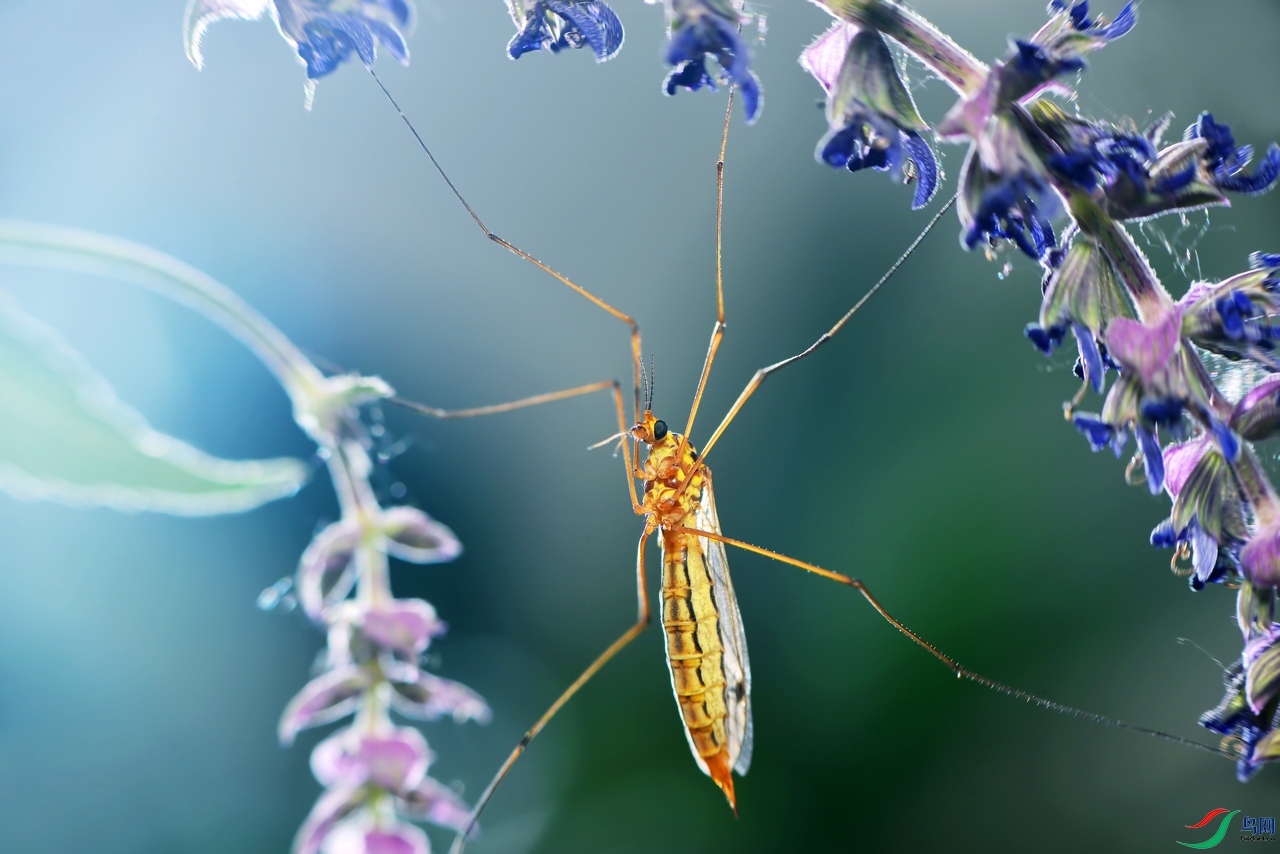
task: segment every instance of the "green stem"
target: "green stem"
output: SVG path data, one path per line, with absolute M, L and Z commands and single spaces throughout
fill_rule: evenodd
M 835 17 L 861 27 L 874 29 L 895 40 L 949 84 L 958 94 L 967 95 L 977 92 L 984 84 L 989 68 L 920 15 L 890 0 L 815 0 Z
M 160 252 L 131 242 L 81 230 L 19 221 L 0 220 L 0 262 L 83 273 L 131 282 L 187 306 L 219 326 L 247 346 L 279 381 L 293 403 L 295 419 L 328 454 L 327 462 L 344 518 L 356 518 L 374 538 L 373 521 L 381 510 L 368 482 L 372 462 L 358 441 L 338 439 L 333 425 L 327 423 L 329 416 L 340 418 L 347 402 L 331 399 L 330 384 L 321 371 L 275 326 L 228 288 L 203 272 Z M 390 596 L 386 557 L 371 539 L 364 549 L 368 551 L 360 581 L 361 590 L 375 602 Z
M 1122 225 L 1107 215 L 1093 199 L 1081 191 L 1064 189 L 1070 212 L 1081 232 L 1096 240 L 1107 255 L 1130 294 L 1140 320 L 1150 322 L 1159 318 L 1174 306 L 1174 301 L 1161 283 L 1145 257 Z
M 131 242 L 75 229 L 27 222 L 0 220 L 0 260 L 9 263 L 78 272 L 122 280 L 145 287 L 195 310 L 231 334 L 251 349 L 283 385 L 296 407 L 308 403 L 324 382 L 323 374 L 279 330 L 232 291 L 203 272 L 155 250 Z

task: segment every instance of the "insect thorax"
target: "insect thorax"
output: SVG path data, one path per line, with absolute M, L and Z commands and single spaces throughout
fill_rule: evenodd
M 647 512 L 656 516 L 659 523 L 665 528 L 681 526 L 694 527 L 693 517 L 699 506 L 703 484 L 708 474 L 705 468 L 698 469 L 686 489 L 680 490 L 697 466 L 698 454 L 693 445 L 686 445 L 683 454 L 677 459 L 681 438 L 680 434 L 669 433 L 664 439 L 651 444 L 644 468 L 644 507 Z

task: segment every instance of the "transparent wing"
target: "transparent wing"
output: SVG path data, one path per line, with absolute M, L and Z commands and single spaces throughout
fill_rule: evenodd
M 724 543 L 706 538 L 700 538 L 713 581 L 719 620 L 720 641 L 724 649 L 723 664 L 726 680 L 725 699 L 728 715 L 729 758 L 733 768 L 740 776 L 746 774 L 752 760 L 753 728 L 750 705 L 751 675 L 743 623 L 731 581 Z M 695 518 L 698 529 L 721 534 L 709 473 Z

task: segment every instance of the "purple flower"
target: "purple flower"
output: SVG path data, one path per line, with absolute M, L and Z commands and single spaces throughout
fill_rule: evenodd
M 278 729 L 279 740 L 283 747 L 292 744 L 298 732 L 313 727 L 331 723 L 353 713 L 357 709 L 361 696 L 371 685 L 370 675 L 362 668 L 352 665 L 328 671 L 313 679 L 290 701 L 282 715 Z
M 1231 427 L 1246 440 L 1257 441 L 1268 438 L 1280 431 L 1280 375 L 1272 375 L 1261 381 L 1246 393 L 1235 406 L 1231 420 Z
M 814 157 L 834 167 L 857 171 L 867 167 L 888 172 L 899 181 L 908 158 L 915 164 L 918 182 L 913 202 L 913 210 L 927 205 L 938 185 L 938 169 L 935 157 L 922 135 L 929 127 L 919 115 L 909 91 L 901 79 L 885 38 L 873 30 L 862 30 L 838 21 L 803 52 L 800 62 L 827 91 L 826 112 L 829 130 L 818 144 Z
M 1280 695 L 1280 625 L 1272 625 L 1267 633 L 1255 639 L 1246 646 L 1242 658 L 1242 663 L 1247 674 L 1245 689 L 1245 694 L 1251 709 L 1259 714 Z
M 354 52 L 369 69 L 375 64 L 377 46 L 381 44 L 402 64 L 408 64 L 409 56 L 403 33 L 413 28 L 415 12 L 412 0 L 192 0 L 187 10 L 184 31 L 188 57 L 198 67 L 202 67 L 201 40 L 210 24 L 223 18 L 258 19 L 269 13 L 282 35 L 295 51 L 307 71 L 309 105 L 315 80 L 332 72 Z
M 433 638 L 443 635 L 447 627 L 438 619 L 435 609 L 428 603 L 419 599 L 396 600 L 388 604 L 371 607 L 363 613 L 359 628 L 369 641 L 407 660 L 416 660 L 418 655 L 423 652 Z
M 470 810 L 454 791 L 431 777 L 424 777 L 422 781 L 412 790 L 399 797 L 396 802 L 398 813 L 405 818 L 415 821 L 427 822 L 452 829 L 458 832 L 464 832 L 470 822 Z
M 667 95 L 674 95 L 680 87 L 694 92 L 705 86 L 716 91 L 716 79 L 707 68 L 706 61 L 709 56 L 716 59 L 727 82 L 738 87 L 741 94 L 748 124 L 755 123 L 763 103 L 759 81 L 751 70 L 748 50 L 739 32 L 746 19 L 731 0 L 666 0 L 670 39 L 665 50 L 665 60 L 673 67 L 665 79 L 664 88 Z
M 425 834 L 416 827 L 398 822 L 386 827 L 376 827 L 362 821 L 352 821 L 339 826 L 330 833 L 324 842 L 324 854 L 429 854 L 430 846 Z
M 296 574 L 296 588 L 302 608 L 313 621 L 325 622 L 332 608 L 348 596 L 356 580 L 357 570 L 354 553 L 365 537 L 369 537 L 381 551 L 400 559 L 420 564 L 452 561 L 461 553 L 461 545 L 449 529 L 414 507 L 396 507 L 382 510 L 372 522 L 348 519 L 331 524 L 317 534 L 301 558 Z
M 1272 587 L 1280 585 L 1280 520 L 1273 520 L 1260 525 L 1258 529 L 1244 546 L 1241 553 L 1241 561 L 1246 575 L 1255 587 Z
M 1253 154 L 1248 146 L 1236 148 L 1228 126 L 1216 124 L 1208 113 L 1187 130 L 1184 140 L 1160 149 L 1160 140 L 1172 117 L 1167 114 L 1141 134 L 1069 115 L 1052 102 L 1040 100 L 1028 108 L 1046 138 L 1045 163 L 1060 182 L 1091 193 L 1115 220 L 1143 219 L 1162 214 L 1228 204 L 1225 192 L 1256 194 L 1269 189 L 1280 176 L 1280 149 L 1272 144 L 1254 175 L 1244 171 Z
M 1061 201 L 1048 180 L 1049 176 L 1030 137 L 1036 131 L 1025 111 L 1018 110 L 992 116 L 970 149 L 962 166 L 957 211 L 963 227 L 962 244 L 970 250 L 980 243 L 991 248 L 1000 240 L 1009 240 L 1031 258 L 1042 259 L 1056 246 L 1056 240 L 1051 221 L 1061 210 Z
M 1108 393 L 1101 417 L 1081 413 L 1073 418 L 1077 428 L 1088 435 L 1095 451 L 1110 443 L 1119 455 L 1127 429 L 1132 429 L 1142 452 L 1148 485 L 1154 495 L 1161 490 L 1165 476 L 1164 461 L 1157 437 L 1157 429 L 1162 427 L 1175 436 L 1185 431 L 1182 413 L 1188 408 L 1208 426 L 1226 459 L 1233 463 L 1240 452 L 1239 440 L 1227 425 L 1218 419 L 1210 402 L 1217 393 L 1207 381 L 1195 355 L 1182 340 L 1182 316 L 1179 308 L 1172 307 L 1146 324 L 1126 316 L 1114 318 L 1107 328 L 1105 340 L 1110 358 L 1122 367 L 1122 374 Z
M 938 135 L 944 139 L 966 138 L 980 140 L 990 118 L 1016 105 L 1028 103 L 1041 93 L 1055 87 L 1072 91 L 1054 82 L 1056 77 L 1084 68 L 1083 55 L 1104 46 L 1110 41 L 1125 35 L 1136 22 L 1136 8 L 1132 3 L 1124 7 L 1114 22 L 1108 23 L 1101 18 L 1089 19 L 1087 15 L 1088 3 L 1079 3 L 1068 9 L 1066 4 L 1054 2 L 1049 9 L 1055 16 L 1028 40 L 1015 39 L 1011 41 L 1009 55 L 990 69 L 982 85 L 974 88 L 955 105 L 938 125 Z
M 392 707 L 400 714 L 413 719 L 435 720 L 450 716 L 457 724 L 471 720 L 484 724 L 491 720 L 491 711 L 483 699 L 475 692 L 457 682 L 439 677 L 412 666 L 385 667 L 387 677 L 393 690 L 390 699 Z
M 1280 263 L 1270 266 L 1265 255 L 1255 255 L 1257 267 L 1216 284 L 1197 282 L 1179 302 L 1184 318 L 1184 334 L 1199 347 L 1236 359 L 1249 358 L 1272 370 L 1280 370 L 1280 359 L 1277 355 L 1275 335 L 1269 317 L 1280 312 Z
M 1058 263 L 1047 271 L 1039 323 L 1028 326 L 1024 333 L 1047 356 L 1061 342 L 1068 328 L 1072 330 L 1078 343 L 1084 375 L 1098 392 L 1102 390 L 1109 356 L 1104 356 L 1096 342 L 1103 338 L 1108 324 L 1115 317 L 1132 318 L 1133 312 L 1113 267 L 1106 255 L 1090 237 L 1075 234 Z
M 336 732 L 317 745 L 312 754 L 311 766 L 316 779 L 327 787 L 360 785 L 369 782 L 384 790 L 396 793 L 406 793 L 415 789 L 421 782 L 433 757 L 422 735 L 416 729 L 397 727 L 378 734 L 356 732 L 355 728 L 349 727 Z
M 1176 499 L 1205 455 L 1212 447 L 1212 443 L 1204 436 L 1184 443 L 1172 445 L 1164 450 L 1164 466 L 1166 474 L 1164 486 L 1170 497 Z
M 557 53 L 563 50 L 590 47 L 598 62 L 604 62 L 616 55 L 623 43 L 624 35 L 622 24 L 610 7 L 599 0 L 507 0 L 509 11 L 518 31 L 508 44 L 507 53 L 514 60 L 528 52 L 545 49 Z
M 1239 741 L 1240 758 L 1237 762 L 1237 778 L 1242 782 L 1247 781 L 1264 762 L 1280 759 L 1280 728 L 1274 727 L 1275 699 L 1259 714 L 1254 711 L 1247 698 L 1247 674 L 1241 661 L 1235 661 L 1224 675 L 1226 689 L 1223 699 L 1218 706 L 1202 715 L 1199 721 L 1200 725 L 1218 734 L 1233 737 Z
M 318 799 L 296 835 L 291 850 L 291 854 L 318 854 L 330 835 L 338 825 L 364 805 L 366 794 L 361 786 L 348 786 L 328 790 Z

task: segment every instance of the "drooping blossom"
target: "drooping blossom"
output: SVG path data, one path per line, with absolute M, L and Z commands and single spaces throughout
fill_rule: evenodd
M 329 74 L 355 54 L 368 69 L 374 66 L 378 45 L 382 46 L 400 62 L 407 65 L 410 57 L 403 34 L 412 30 L 416 15 L 412 0 L 190 0 L 184 23 L 184 39 L 188 56 L 198 69 L 203 66 L 202 41 L 209 26 L 218 20 L 230 18 L 254 20 L 270 15 L 281 35 L 296 53 L 307 74 L 306 103 L 309 108 L 314 97 L 315 81 Z

